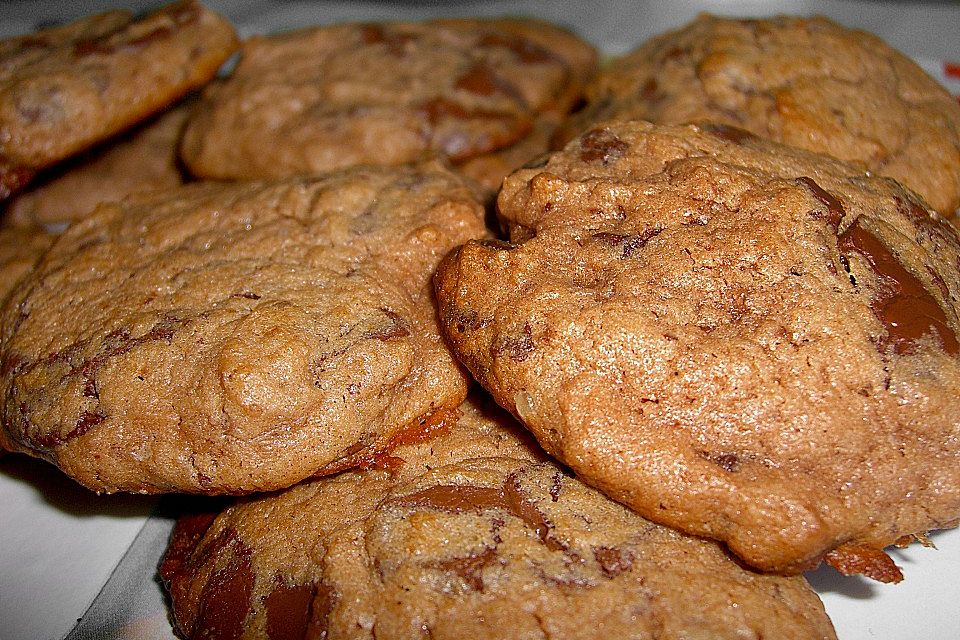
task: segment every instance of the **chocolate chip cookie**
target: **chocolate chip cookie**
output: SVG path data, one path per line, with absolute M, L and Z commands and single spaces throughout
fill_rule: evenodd
M 842 161 L 771 142 L 730 126 L 659 126 L 638 122 L 613 122 L 591 130 L 540 166 L 518 171 L 505 181 L 498 203 L 514 242 L 471 241 L 444 260 L 436 278 L 442 328 L 457 355 L 500 404 L 519 416 L 544 447 L 592 484 L 651 520 L 724 542 L 749 564 L 767 570 L 794 572 L 813 567 L 824 557 L 843 569 L 893 581 L 901 575 L 880 549 L 904 536 L 955 524 L 960 516 L 960 347 L 957 340 L 960 287 L 960 240 L 954 227 L 892 179 L 873 177 Z
M 702 15 L 685 27 L 654 38 L 607 67 L 590 90 L 590 106 L 578 118 L 579 127 L 589 127 L 589 122 L 607 118 L 642 119 L 667 125 L 708 120 L 733 125 L 787 144 L 862 163 L 872 172 L 893 177 L 918 193 L 942 214 L 952 216 L 960 204 L 960 103 L 913 62 L 872 34 L 844 28 L 825 18 L 776 17 L 767 19 L 745 20 Z
M 135 20 L 127 12 L 114 12 L 81 20 L 73 24 L 0 42 L 0 199 L 24 187 L 35 173 L 116 134 L 166 108 L 188 92 L 205 84 L 237 46 L 234 30 L 223 18 L 198 4 L 189 0 L 169 5 Z
M 433 165 L 414 168 L 355 170 L 316 178 L 270 183 L 188 185 L 177 190 L 130 196 L 120 204 L 101 205 L 95 214 L 71 226 L 8 302 L 1 318 L 0 380 L 4 411 L 0 445 L 52 461 L 77 481 L 97 491 L 236 493 L 284 488 L 311 475 L 352 466 L 380 448 L 399 430 L 462 402 L 467 382 L 442 341 L 437 329 L 430 277 L 441 257 L 455 245 L 484 234 L 483 210 L 457 176 Z
M 182 177 L 178 166 L 176 148 L 190 105 L 182 105 L 167 112 L 156 119 L 103 146 L 60 165 L 49 174 L 7 201 L 5 219 L 16 226 L 58 225 L 71 222 L 89 215 L 100 202 L 118 201 L 132 193 L 176 187 L 182 183 Z
M 593 48 L 561 28 L 540 21 L 471 19 L 412 23 L 352 24 L 320 27 L 247 40 L 234 75 L 222 86 L 211 89 L 186 130 L 181 154 L 188 169 L 198 176 L 223 180 L 289 176 L 363 164 L 396 165 L 439 155 L 457 164 L 514 145 L 529 133 L 542 112 L 566 112 L 578 96 L 597 59 Z
M 834 638 L 833 630 L 818 599 L 802 578 L 756 574 L 734 563 L 717 544 L 684 535 L 647 521 L 571 477 L 553 463 L 533 460 L 534 452 L 517 439 L 516 428 L 494 421 L 467 404 L 461 421 L 425 442 L 398 447 L 393 454 L 404 462 L 392 473 L 376 468 L 315 480 L 275 495 L 237 503 L 216 517 L 192 516 L 179 521 L 160 571 L 172 598 L 175 621 L 185 638 L 457 638 L 741 638 L 745 637 Z

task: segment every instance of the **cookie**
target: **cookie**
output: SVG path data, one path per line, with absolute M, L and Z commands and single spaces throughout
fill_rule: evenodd
M 166 108 L 187 93 L 207 83 L 238 44 L 232 27 L 220 16 L 191 1 L 177 2 L 137 19 L 122 11 L 80 20 L 70 25 L 0 42 L 0 199 L 25 186 L 35 173 L 112 136 Z
M 185 638 L 457 638 L 742 638 L 746 637 L 835 638 L 820 601 L 802 578 L 756 574 L 734 563 L 717 544 L 684 535 L 645 520 L 573 478 L 552 462 L 537 461 L 516 437 L 516 426 L 501 425 L 467 405 L 460 423 L 425 442 L 396 448 L 394 455 L 404 461 L 393 473 L 375 468 L 316 480 L 274 495 L 238 503 L 216 516 L 191 516 L 178 522 L 160 572 L 170 593 L 176 623 Z
M 589 131 L 540 166 L 518 171 L 506 180 L 497 203 L 515 242 L 472 241 L 441 263 L 436 279 L 442 329 L 456 354 L 499 403 L 521 418 L 547 451 L 564 461 L 588 482 L 652 520 L 726 543 L 742 560 L 765 571 L 798 572 L 815 566 L 824 557 L 843 569 L 894 582 L 901 574 L 881 549 L 905 536 L 955 524 L 960 516 L 960 361 L 957 335 L 960 288 L 960 240 L 954 227 L 893 180 L 872 177 L 850 164 L 769 141 L 727 126 L 659 126 L 638 122 L 612 122 Z
M 39 229 L 0 228 L 0 305 L 7 298 L 22 278 L 28 274 L 53 242 L 54 237 Z
M 176 149 L 183 125 L 189 112 L 189 105 L 182 105 L 165 113 L 156 119 L 101 147 L 59 166 L 48 176 L 10 199 L 6 205 L 5 219 L 15 226 L 57 225 L 71 222 L 89 215 L 99 203 L 117 201 L 132 193 L 177 187 L 183 182 L 178 166 Z
M 732 125 L 790 145 L 861 163 L 874 173 L 891 176 L 918 193 L 939 212 L 950 217 L 960 205 L 960 103 L 913 62 L 872 34 L 844 28 L 823 17 L 804 18 L 783 16 L 767 19 L 745 20 L 702 15 L 682 28 L 656 37 L 606 68 L 588 94 L 590 105 L 578 119 L 581 132 L 593 121 L 610 118 L 643 119 L 662 124 L 677 124 L 707 120 Z
M 244 179 L 307 174 L 361 164 L 396 165 L 439 155 L 457 164 L 513 145 L 530 132 L 540 112 L 570 110 L 596 60 L 594 49 L 568 32 L 544 22 L 502 19 L 486 21 L 473 19 L 412 23 L 352 24 L 319 27 L 247 40 L 234 75 L 222 86 L 211 89 L 186 130 L 181 152 L 185 165 L 197 176 L 218 179 Z
M 438 334 L 430 277 L 441 257 L 455 245 L 484 234 L 483 210 L 456 176 L 437 166 L 365 170 L 271 183 L 201 184 L 128 197 L 122 203 L 101 205 L 95 214 L 71 226 L 8 302 L 1 318 L 2 446 L 49 460 L 94 491 L 236 493 L 283 488 L 312 475 L 351 466 L 384 446 L 399 429 L 459 405 L 466 393 L 466 380 Z

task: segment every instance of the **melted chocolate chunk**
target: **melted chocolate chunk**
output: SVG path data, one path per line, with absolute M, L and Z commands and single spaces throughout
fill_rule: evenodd
M 86 360 L 78 367 L 73 368 L 69 375 L 81 375 L 84 380 L 83 394 L 89 397 L 96 397 L 96 382 L 95 378 L 100 369 L 110 360 L 123 355 L 142 344 L 154 341 L 164 341 L 169 343 L 178 328 L 184 323 L 180 319 L 165 317 L 157 322 L 147 334 L 134 338 L 126 328 L 117 329 L 104 336 L 100 352 L 95 356 Z
M 813 179 L 806 177 L 799 177 L 797 182 L 809 189 L 817 200 L 827 207 L 827 211 L 823 212 L 818 210 L 811 211 L 810 214 L 813 218 L 826 221 L 827 225 L 831 228 L 835 235 L 838 231 L 842 220 L 846 212 L 841 202 L 835 197 L 827 191 L 820 187 Z
M 433 567 L 446 572 L 451 572 L 463 578 L 469 587 L 475 591 L 483 591 L 482 571 L 487 566 L 493 563 L 498 557 L 495 548 L 485 548 L 482 552 L 462 558 L 455 558 L 438 562 Z
M 40 450 L 48 450 L 66 443 L 85 434 L 103 422 L 107 417 L 98 410 L 97 412 L 84 411 L 78 418 L 73 429 L 65 434 L 52 433 L 32 438 L 31 448 L 40 448 Z M 24 407 L 21 407 L 22 414 Z
M 252 550 L 243 543 L 235 532 L 229 531 L 208 552 L 218 555 L 225 553 L 230 555 L 227 561 L 219 570 L 214 572 L 204 586 L 200 598 L 200 606 L 196 623 L 188 635 L 199 638 L 216 638 L 220 640 L 239 640 L 243 631 L 243 623 L 251 607 L 250 599 L 255 579 L 251 565 Z
M 500 509 L 519 519 L 536 534 L 542 543 L 552 550 L 562 550 L 564 546 L 549 536 L 553 527 L 532 501 L 525 496 L 515 475 L 510 475 L 500 488 L 461 485 L 438 485 L 392 500 L 390 504 L 407 507 L 427 507 L 450 513 L 457 514 L 466 512 L 481 513 L 488 510 Z
M 406 324 L 402 318 L 395 312 L 386 308 L 380 308 L 381 312 L 385 314 L 391 323 L 387 326 L 367 331 L 362 336 L 366 339 L 374 339 L 382 341 L 407 337 L 411 335 L 410 331 L 406 328 Z
M 594 233 L 591 237 L 606 246 L 617 247 L 621 248 L 621 259 L 627 259 L 633 256 L 636 251 L 644 246 L 654 237 L 660 234 L 665 229 L 662 227 L 650 227 L 638 234 L 620 234 L 605 232 Z
M 856 252 L 867 262 L 877 278 L 877 287 L 870 305 L 874 313 L 887 329 L 887 336 L 880 341 L 881 351 L 891 346 L 896 354 L 905 354 L 913 352 L 919 339 L 928 335 L 935 335 L 944 351 L 950 355 L 956 355 L 960 349 L 955 332 L 950 326 L 944 311 L 918 278 L 908 271 L 888 247 L 874 235 L 863 227 L 859 218 L 839 236 L 838 247 L 847 264 L 851 255 Z
M 602 129 L 593 129 L 581 137 L 580 142 L 581 149 L 580 159 L 585 162 L 593 162 L 600 161 L 605 165 L 617 160 L 624 155 L 629 148 L 628 144 L 609 131 Z
M 454 88 L 485 97 L 500 94 L 508 96 L 518 102 L 523 103 L 523 99 L 517 88 L 503 78 L 499 76 L 485 64 L 476 64 L 463 76 L 456 83 Z
M 491 110 L 477 109 L 469 109 L 458 103 L 442 98 L 435 98 L 422 103 L 417 109 L 418 115 L 434 128 L 447 119 L 466 121 L 474 120 L 478 121 L 493 122 L 508 129 L 511 139 L 525 135 L 532 127 L 530 120 L 521 120 L 509 113 Z M 499 146 L 488 135 L 481 135 L 471 140 L 460 134 L 434 139 L 433 143 L 436 149 L 455 161 L 463 160 L 477 154 L 492 151 Z M 432 132 L 425 132 L 426 137 L 433 137 Z
M 301 585 L 293 584 L 288 585 L 282 576 L 276 576 L 274 588 L 263 600 L 267 618 L 266 625 L 268 640 L 305 640 L 311 616 L 311 608 L 316 595 L 317 589 L 316 585 L 310 584 Z

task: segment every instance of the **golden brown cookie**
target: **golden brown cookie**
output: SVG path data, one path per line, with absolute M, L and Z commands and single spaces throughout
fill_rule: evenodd
M 16 226 L 56 225 L 71 222 L 89 215 L 99 203 L 117 201 L 132 193 L 176 187 L 183 182 L 178 165 L 176 147 L 191 105 L 182 105 L 163 114 L 156 119 L 108 143 L 59 166 L 41 181 L 13 197 L 6 204 L 5 220 Z
M 506 180 L 498 202 L 515 242 L 472 241 L 444 260 L 436 278 L 442 328 L 459 358 L 502 405 L 521 418 L 545 447 L 590 483 L 652 520 L 726 542 L 743 560 L 761 569 L 794 572 L 815 566 L 824 556 L 845 570 L 858 570 L 882 580 L 898 580 L 899 572 L 880 550 L 905 535 L 952 525 L 960 516 L 960 349 L 957 338 L 960 288 L 960 241 L 954 228 L 893 180 L 871 177 L 844 162 L 777 144 L 726 126 L 661 127 L 642 122 L 615 122 L 592 129 L 540 167 L 520 170 Z
M 76 480 L 97 491 L 237 493 L 283 488 L 316 473 L 350 466 L 384 445 L 398 430 L 462 402 L 467 382 L 437 333 L 430 278 L 440 258 L 453 246 L 484 233 L 482 209 L 456 176 L 434 165 L 417 168 L 353 170 L 313 179 L 231 185 L 203 184 L 129 197 L 120 204 L 101 205 L 94 215 L 71 226 L 8 303 L 1 316 L 3 425 L 0 444 L 53 462 Z
M 25 186 L 35 173 L 116 134 L 166 108 L 188 92 L 207 83 L 238 44 L 232 27 L 221 17 L 190 0 L 171 4 L 135 20 L 127 12 L 115 12 L 84 19 L 67 26 L 0 41 L 0 199 Z
M 246 41 L 237 70 L 223 86 L 212 88 L 186 130 L 181 154 L 187 167 L 198 176 L 219 179 L 244 179 L 305 174 L 360 164 L 396 165 L 438 155 L 458 163 L 514 145 L 530 132 L 539 114 L 546 111 L 566 112 L 578 96 L 597 59 L 592 48 L 566 31 L 544 22 L 502 19 L 486 21 L 473 19 L 412 23 L 353 24 L 318 27 Z
M 398 447 L 393 455 L 404 461 L 392 473 L 375 468 L 312 481 L 284 492 L 235 504 L 216 517 L 192 516 L 179 521 L 160 571 L 172 599 L 175 621 L 186 638 L 234 639 L 327 638 L 453 639 L 636 638 L 835 638 L 821 603 L 802 578 L 757 574 L 739 566 L 715 543 L 690 537 L 645 520 L 564 473 L 555 463 L 534 460 L 535 452 L 517 439 L 517 426 L 499 422 L 467 403 L 461 421 L 425 442 Z
M 942 214 L 952 216 L 960 204 L 960 107 L 955 98 L 913 62 L 872 34 L 844 28 L 825 18 L 781 17 L 747 20 L 702 15 L 685 27 L 653 38 L 628 55 L 608 66 L 589 90 L 589 106 L 570 129 L 584 130 L 593 121 L 610 118 L 643 119 L 662 124 L 676 124 L 706 120 L 729 124 L 787 144 L 862 163 L 872 172 L 893 177 L 918 193 Z

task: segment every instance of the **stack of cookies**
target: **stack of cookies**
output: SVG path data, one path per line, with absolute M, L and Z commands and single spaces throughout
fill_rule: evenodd
M 1 238 L 0 447 L 43 458 L 94 491 L 239 496 L 229 506 L 183 515 L 159 571 L 170 595 L 174 628 L 185 638 L 834 638 L 833 626 L 801 573 L 825 561 L 843 573 L 897 583 L 902 573 L 883 550 L 960 522 L 960 236 L 949 220 L 960 203 L 960 105 L 909 61 L 874 37 L 819 19 L 730 20 L 704 16 L 597 70 L 596 51 L 568 30 L 541 21 L 510 18 L 326 26 L 248 39 L 231 73 L 212 78 L 239 44 L 224 19 L 187 0 L 139 18 L 114 12 L 0 44 L 0 164 L 6 200 Z

